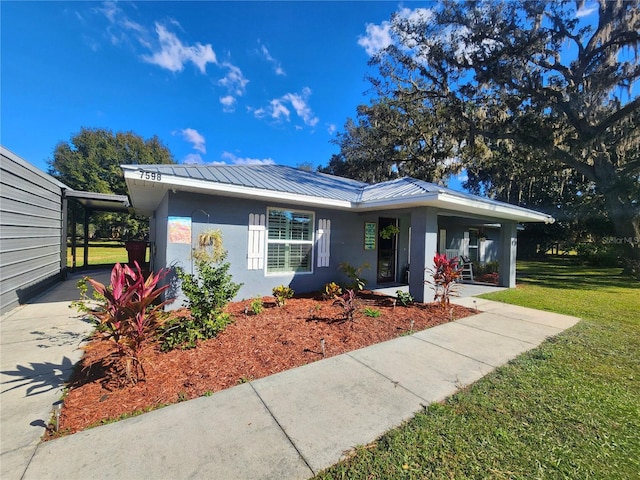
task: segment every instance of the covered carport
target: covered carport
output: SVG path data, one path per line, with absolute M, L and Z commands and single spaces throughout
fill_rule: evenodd
M 91 215 L 96 212 L 109 212 L 132 213 L 127 195 L 118 195 L 77 191 L 70 189 L 63 192 L 63 201 L 71 201 L 81 205 L 84 211 L 83 220 L 83 233 L 82 237 L 83 241 L 80 246 L 83 250 L 83 261 L 82 265 L 86 268 L 89 263 L 89 228 Z M 71 263 L 70 268 L 75 269 L 77 264 L 77 232 L 76 209 L 72 208 L 65 208 L 68 213 L 72 231 L 67 233 L 71 236 Z
M 0 146 L 0 312 L 4 313 L 25 302 L 51 285 L 64 279 L 67 271 L 67 229 L 70 201 L 79 203 L 85 210 L 84 231 L 88 229 L 90 214 L 96 211 L 130 212 L 128 196 L 76 191 L 36 167 L 4 147 Z M 87 234 L 84 237 L 85 266 L 88 253 Z

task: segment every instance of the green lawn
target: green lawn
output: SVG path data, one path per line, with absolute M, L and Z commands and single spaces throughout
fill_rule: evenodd
M 597 269 L 577 266 L 573 260 L 559 259 L 552 262 L 524 262 L 518 264 L 519 288 L 484 296 L 489 299 L 577 316 L 583 319 L 578 325 L 504 366 L 441 404 L 431 405 L 405 425 L 386 434 L 371 445 L 360 447 L 351 458 L 321 473 L 317 478 L 358 478 L 367 479 L 414 478 L 463 479 L 470 478 L 523 479 L 640 479 L 640 284 L 620 275 L 620 269 Z
M 127 252 L 122 242 L 114 241 L 89 241 L 89 252 L 88 265 L 91 266 L 120 263 L 126 263 L 128 260 Z M 79 244 L 76 249 L 76 267 L 82 267 L 84 264 L 84 248 Z M 67 266 L 72 267 L 72 261 L 71 248 L 67 247 Z

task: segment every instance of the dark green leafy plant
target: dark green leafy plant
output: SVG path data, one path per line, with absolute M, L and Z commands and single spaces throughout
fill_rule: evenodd
M 367 263 L 365 263 L 359 267 L 355 267 L 351 265 L 347 262 L 339 263 L 339 270 L 346 274 L 346 276 L 352 281 L 346 286 L 347 290 L 352 290 L 355 292 L 359 292 L 363 290 L 367 282 L 361 275 L 364 269 L 369 269 L 370 265 Z
M 379 234 L 380 238 L 385 239 L 389 239 L 396 235 L 400 232 L 400 230 L 397 226 L 393 225 L 388 225 L 381 230 L 380 230 Z
M 286 300 L 292 298 L 294 294 L 294 290 L 287 286 L 282 285 L 272 288 L 272 293 L 276 300 L 276 303 L 278 307 L 284 306 L 286 304 Z
M 223 261 L 226 255 L 222 255 L 218 261 L 211 261 L 203 256 L 193 257 L 197 274 L 189 274 L 179 267 L 175 269 L 181 284 L 182 291 L 186 297 L 184 304 L 190 311 L 190 316 L 178 318 L 167 323 L 163 336 L 163 349 L 168 350 L 180 346 L 184 348 L 191 348 L 195 346 L 198 340 L 204 340 L 215 337 L 232 322 L 230 315 L 223 311 L 226 306 L 236 295 L 242 284 L 237 284 L 232 281 L 232 277 L 228 272 L 231 264 Z
M 88 277 L 87 281 L 104 300 L 89 312 L 97 320 L 97 330 L 102 337 L 115 343 L 118 361 L 123 368 L 124 376 L 128 382 L 137 382 L 141 374 L 146 375 L 140 358 L 144 344 L 155 338 L 163 323 L 163 317 L 160 313 L 164 306 L 174 299 L 157 302 L 169 285 L 158 287 L 158 283 L 167 275 L 168 270 L 161 270 L 156 274 L 150 274 L 146 279 L 136 261 L 135 270 L 126 265 L 116 264 L 112 269 L 109 287 Z
M 406 307 L 414 303 L 414 299 L 410 293 L 401 290 L 397 290 L 396 293 L 397 300 L 400 305 Z

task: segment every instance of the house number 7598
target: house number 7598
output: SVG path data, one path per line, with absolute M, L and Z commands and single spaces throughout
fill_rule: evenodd
M 161 174 L 156 172 L 152 172 L 142 171 L 140 173 L 140 178 L 146 180 L 156 181 L 160 181 L 161 179 Z

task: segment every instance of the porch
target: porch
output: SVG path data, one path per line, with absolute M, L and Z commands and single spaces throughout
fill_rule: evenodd
M 457 289 L 457 294 L 454 296 L 458 298 L 473 297 L 483 294 L 505 290 L 507 288 L 505 287 L 494 286 L 468 283 L 459 283 Z M 409 284 L 398 284 L 393 286 L 386 286 L 377 287 L 372 290 L 376 293 L 391 296 L 396 296 L 397 291 L 400 290 L 409 293 Z M 428 297 L 425 301 L 429 301 Z

